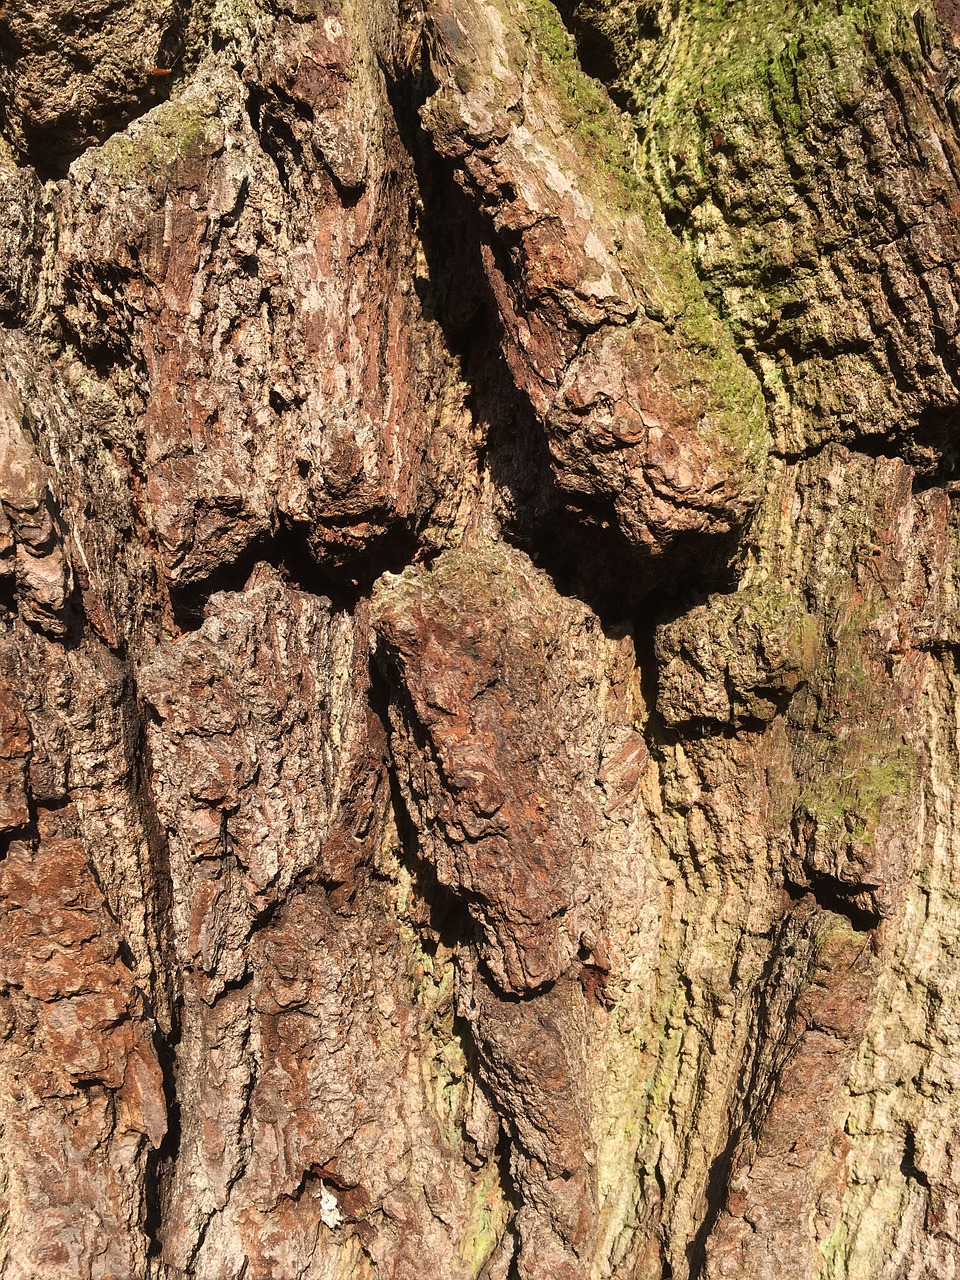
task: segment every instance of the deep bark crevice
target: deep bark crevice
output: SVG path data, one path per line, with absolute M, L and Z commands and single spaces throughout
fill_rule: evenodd
M 655 560 L 639 552 L 623 534 L 609 501 L 590 494 L 561 491 L 544 430 L 525 396 L 516 387 L 501 350 L 500 320 L 480 254 L 484 244 L 497 259 L 503 256 L 502 248 L 492 242 L 478 207 L 457 181 L 452 163 L 438 156 L 419 119 L 419 109 L 436 87 L 425 67 L 416 75 L 388 76 L 388 89 L 399 133 L 415 165 L 423 209 L 418 229 L 430 270 L 430 280 L 417 283 L 425 312 L 439 321 L 451 351 L 457 355 L 470 390 L 468 402 L 487 432 L 480 459 L 501 496 L 503 537 L 525 552 L 552 577 L 560 593 L 586 602 L 609 630 L 621 627 L 654 593 L 676 590 L 700 592 L 729 588 L 742 530 L 705 539 L 700 533 L 677 536 L 668 553 Z
M 292 588 L 328 599 L 336 612 L 354 613 L 359 600 L 368 597 L 373 584 L 384 572 L 399 573 L 416 558 L 419 546 L 418 537 L 410 530 L 398 525 L 354 554 L 349 553 L 320 561 L 310 547 L 306 528 L 298 524 L 284 524 L 275 533 L 253 541 L 237 560 L 219 567 L 203 581 L 170 585 L 170 597 L 175 620 L 182 631 L 195 631 L 202 625 L 207 604 L 212 595 L 219 592 L 242 592 L 258 564 L 265 563 L 277 569 Z
M 863 884 L 848 884 L 831 875 L 811 871 L 806 883 L 798 884 L 788 880 L 785 884 L 786 891 L 794 901 L 802 901 L 807 895 L 811 895 L 819 908 L 824 911 L 845 917 L 854 931 L 873 936 L 884 920 L 879 911 L 863 907 L 854 899 L 877 887 Z

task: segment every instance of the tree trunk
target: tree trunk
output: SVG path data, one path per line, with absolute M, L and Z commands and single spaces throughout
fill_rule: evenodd
M 0 0 L 0 900 L 0 1276 L 7 1280 L 872 1280 L 960 1275 L 960 50 L 957 0 L 563 0 L 429 0 L 393 8 L 382 0 Z

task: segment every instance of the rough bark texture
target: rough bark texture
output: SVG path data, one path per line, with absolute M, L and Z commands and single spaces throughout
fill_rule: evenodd
M 960 5 L 899 0 L 524 0 L 167 0 L 163 4 L 0 0 L 0 1275 L 7 1280 L 768 1280 L 948 1280 L 960 1261 Z

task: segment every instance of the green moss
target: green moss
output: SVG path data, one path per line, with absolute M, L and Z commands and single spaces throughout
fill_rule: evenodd
M 491 1161 L 478 1172 L 469 1191 L 465 1207 L 467 1212 L 467 1223 L 459 1242 L 458 1253 L 469 1265 L 471 1277 L 479 1276 L 502 1235 L 508 1219 L 510 1210 L 502 1191 L 497 1161 Z
M 659 1152 L 661 1127 L 671 1111 L 681 1068 L 687 998 L 685 985 L 678 980 L 659 992 L 651 1013 L 636 1022 L 632 996 L 613 1010 L 602 1067 L 595 1075 L 595 1113 L 600 1123 L 597 1139 L 597 1183 L 601 1215 L 601 1236 L 597 1254 L 608 1259 L 620 1255 L 630 1241 L 645 1183 L 644 1172 L 651 1174 Z M 649 974 L 650 985 L 656 986 L 657 975 Z M 646 1072 L 639 1069 L 640 1062 L 650 1064 Z
M 112 180 L 122 183 L 133 180 L 148 181 L 153 177 L 168 178 L 182 161 L 207 154 L 222 143 L 222 130 L 217 121 L 216 104 L 208 98 L 173 99 L 160 105 L 131 128 L 110 138 L 99 151 L 99 165 Z
M 679 384 L 692 392 L 699 381 L 709 390 L 712 412 L 703 433 L 721 453 L 731 454 L 752 470 L 760 470 L 766 458 L 768 441 L 764 405 L 759 383 L 747 371 L 726 330 L 706 301 L 691 266 L 684 305 L 677 319 L 676 332 L 681 350 L 691 362 L 690 376 Z M 687 265 L 684 260 L 681 269 L 685 272 Z
M 462 1162 L 465 1120 L 473 1104 L 474 1074 L 468 1063 L 467 1050 L 456 1022 L 454 1008 L 455 963 L 453 951 L 440 944 L 425 944 L 418 926 L 417 886 L 408 867 L 398 860 L 395 847 L 380 859 L 379 872 L 392 880 L 384 906 L 395 922 L 405 958 L 406 999 L 417 1014 L 419 1045 L 416 1056 L 421 1064 L 423 1093 L 436 1116 L 442 1141 L 459 1167 Z M 460 1255 L 469 1265 L 471 1278 L 478 1276 L 504 1231 L 512 1209 L 502 1189 L 499 1164 L 494 1157 L 472 1175 L 464 1174 L 465 1225 L 457 1247 Z
M 919 66 L 920 52 L 917 33 L 906 7 L 895 0 L 857 0 L 839 5 L 807 0 L 748 0 L 734 9 L 722 0 L 693 0 L 684 7 L 690 56 L 684 63 L 683 79 L 689 82 L 696 75 L 700 95 L 695 105 L 699 113 L 709 112 L 713 107 L 743 105 L 743 96 L 761 97 L 778 109 L 777 122 L 803 123 L 810 105 L 823 103 L 822 93 L 836 94 L 840 101 L 856 101 L 864 84 L 863 74 L 870 62 L 898 59 Z M 814 74 L 829 63 L 829 84 L 817 83 Z
M 860 132 L 853 116 L 882 83 L 906 83 L 924 74 L 923 42 L 938 43 L 927 5 L 907 6 L 898 0 L 678 0 L 669 7 L 656 0 L 577 0 L 575 23 L 593 31 L 591 45 L 617 68 L 610 87 L 617 102 L 627 104 L 641 142 L 636 171 L 656 190 L 662 208 L 707 280 L 709 296 L 723 311 L 736 338 L 750 338 L 750 360 L 762 365 L 768 399 L 782 433 L 803 433 L 803 406 L 785 404 L 782 373 L 762 350 L 781 320 L 781 309 L 805 298 L 805 282 L 818 271 L 831 246 L 817 241 L 816 219 L 806 216 L 805 200 L 815 189 L 829 206 L 837 193 L 835 153 L 843 148 L 845 131 Z M 759 417 L 732 406 L 719 433 L 735 448 L 760 449 Z M 720 358 L 715 380 L 721 402 L 737 401 L 739 387 L 725 388 L 724 360 Z M 682 334 L 695 340 L 701 321 L 693 302 Z M 909 136 L 924 140 L 931 132 L 924 120 L 914 120 Z M 739 418 L 751 423 L 739 436 L 734 426 Z M 917 95 L 902 94 L 907 113 Z M 808 442 L 790 438 L 783 447 L 801 447 Z M 823 173 L 826 156 L 833 157 L 831 174 Z M 814 375 L 790 370 L 791 380 Z
M 251 14 L 251 0 L 214 0 L 210 10 L 209 24 L 211 33 L 223 39 L 236 39 L 249 27 Z
M 798 808 L 814 819 L 818 827 L 861 843 L 870 844 L 883 804 L 889 800 L 896 802 L 908 796 L 916 767 L 915 753 L 905 744 L 892 744 L 862 736 L 851 742 L 830 742 L 825 751 L 818 776 L 802 787 L 798 796 Z
M 477 1087 L 468 1066 L 465 1048 L 455 1025 L 453 1006 L 454 967 L 452 954 L 441 947 L 433 957 L 421 948 L 417 939 L 408 935 L 412 965 L 411 980 L 414 1004 L 426 1015 L 425 1042 L 422 1052 L 424 1086 L 438 1120 L 447 1150 L 459 1156 L 463 1146 L 463 1125 L 471 1107 L 473 1090 Z M 502 1189 L 498 1162 L 493 1159 L 486 1163 L 468 1183 L 464 1204 L 466 1219 L 458 1248 L 461 1257 L 469 1264 L 471 1276 L 478 1276 L 502 1234 L 511 1211 Z
M 573 40 L 551 0 L 522 0 L 517 10 L 504 7 L 505 46 L 517 45 L 517 60 L 527 59 L 552 90 L 560 122 L 582 163 L 576 177 L 584 193 L 593 199 L 597 224 L 606 222 L 622 268 L 640 296 L 643 309 L 675 339 L 662 344 L 666 380 L 675 387 L 717 461 L 718 470 L 749 476 L 760 472 L 766 460 L 768 443 L 761 387 L 736 352 L 728 332 L 708 304 L 694 269 L 665 223 L 651 187 L 638 177 L 638 142 L 631 121 L 614 103 L 604 87 L 582 70 Z M 450 110 L 450 128 L 460 128 L 459 112 L 445 106 L 442 93 L 430 100 L 432 127 L 443 129 L 445 108 Z M 468 66 L 454 72 L 461 93 L 473 89 L 473 73 Z
M 717 0 L 686 0 L 672 34 L 682 52 L 671 59 L 669 78 L 658 81 L 664 69 L 653 56 L 638 64 L 621 45 L 621 74 L 649 128 L 648 159 L 666 193 L 703 194 L 710 186 L 709 173 L 720 164 L 760 163 L 768 145 L 779 156 L 791 150 L 791 139 L 807 134 L 815 141 L 841 124 L 870 88 L 879 68 L 900 65 L 904 74 L 914 74 L 923 62 L 918 33 L 906 7 L 891 0 L 858 0 L 839 6 L 807 0 L 748 0 L 734 7 Z
M 783 637 L 784 645 L 799 661 L 805 671 L 812 673 L 816 640 L 816 620 L 807 610 L 795 591 L 782 584 L 765 583 L 763 588 L 740 592 L 742 601 L 738 612 L 765 637 L 775 633 Z
M 598 1149 L 598 1189 L 602 1202 L 634 1167 L 638 1149 L 651 1143 L 661 1122 L 668 1111 L 679 1071 L 688 996 L 685 984 L 678 981 L 661 996 L 651 1014 L 651 1024 L 661 1030 L 651 1042 L 648 1032 L 639 1028 L 626 1035 L 618 1036 L 618 1061 L 612 1063 L 603 1080 L 603 1097 L 598 1099 L 598 1108 L 610 1115 L 611 1127 Z M 647 1078 L 636 1073 L 636 1059 L 652 1049 L 657 1055 Z M 610 1108 L 611 1095 L 616 1087 L 617 1106 Z M 615 1023 L 619 1011 L 614 1010 Z
M 17 158 L 13 148 L 5 138 L 0 137 L 0 170 L 16 171 L 19 167 Z
M 610 179 L 608 194 L 614 204 L 624 209 L 637 207 L 640 189 L 636 160 L 636 143 L 630 127 L 601 84 L 583 71 L 577 58 L 574 43 L 551 0 L 524 0 L 524 12 L 527 38 L 540 59 L 559 106 L 563 122 L 572 133 L 583 156 L 593 169 Z
M 847 1261 L 850 1239 L 849 1228 L 846 1222 L 841 1220 L 837 1224 L 829 1238 L 821 1245 L 822 1263 L 818 1271 L 818 1280 L 844 1280 L 847 1274 Z

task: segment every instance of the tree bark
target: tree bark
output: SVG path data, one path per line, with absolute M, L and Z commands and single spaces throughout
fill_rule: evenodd
M 948 1280 L 960 1266 L 960 96 L 960 6 L 929 0 L 455 0 L 161 0 L 0 0 L 0 1276 L 7 1280 L 808 1280 Z

